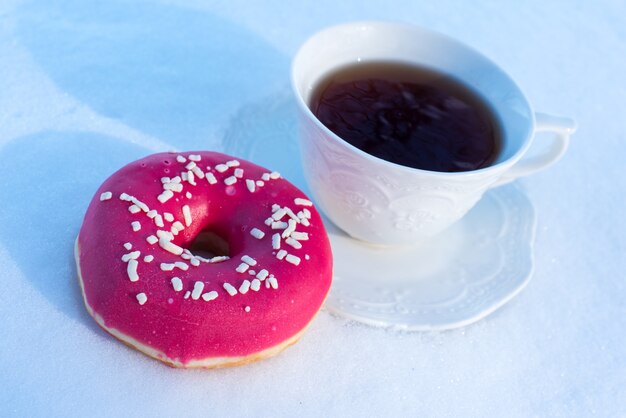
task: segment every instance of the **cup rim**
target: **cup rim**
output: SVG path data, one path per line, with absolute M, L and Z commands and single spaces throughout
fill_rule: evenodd
M 455 178 L 484 175 L 510 167 L 522 157 L 530 147 L 536 124 L 535 112 L 528 99 L 516 81 L 494 61 L 476 49 L 455 38 L 432 29 L 413 24 L 403 22 L 383 20 L 369 20 L 365 21 L 354 21 L 326 27 L 312 34 L 299 47 L 291 62 L 291 72 L 290 76 L 292 89 L 296 96 L 298 105 L 305 113 L 309 120 L 312 120 L 314 124 L 337 143 L 344 147 L 373 162 L 414 174 L 422 174 L 437 175 L 443 177 Z M 516 90 L 529 112 L 530 124 L 528 134 L 519 147 L 509 158 L 489 166 L 473 170 L 453 172 L 434 171 L 406 166 L 374 156 L 364 151 L 344 140 L 324 125 L 315 115 L 304 100 L 296 81 L 295 67 L 303 52 L 315 38 L 327 33 L 357 26 L 400 28 L 406 29 L 416 32 L 422 32 L 439 37 L 445 41 L 467 50 L 484 60 L 491 66 L 502 74 L 505 78 Z

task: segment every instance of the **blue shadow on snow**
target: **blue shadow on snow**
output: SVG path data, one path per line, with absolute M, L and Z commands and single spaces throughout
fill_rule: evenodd
M 119 120 L 134 128 L 173 144 L 180 149 L 201 148 L 211 134 L 244 104 L 263 97 L 288 80 L 289 61 L 258 36 L 239 26 L 204 12 L 151 3 L 119 1 L 85 2 L 81 0 L 53 0 L 45 2 L 34 2 L 21 7 L 18 13 L 18 38 L 29 50 L 42 68 L 60 88 L 105 116 Z
M 74 243 L 87 207 L 96 190 L 105 179 L 122 166 L 147 154 L 147 150 L 112 137 L 82 132 L 61 133 L 57 132 L 45 132 L 16 139 L 0 149 L 0 178 L 5 179 L 0 185 L 0 241 L 35 288 L 59 310 L 69 317 L 97 328 L 84 309 L 76 274 L 73 252 Z

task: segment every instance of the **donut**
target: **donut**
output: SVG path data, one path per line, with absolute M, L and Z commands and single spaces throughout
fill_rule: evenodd
M 307 196 L 278 174 L 249 162 L 216 152 L 196 151 L 192 152 L 154 154 L 124 166 L 101 184 L 88 207 L 74 247 L 78 278 L 87 311 L 104 330 L 124 343 L 173 367 L 190 368 L 195 367 L 210 368 L 245 364 L 275 355 L 298 340 L 322 306 L 330 288 L 332 276 L 332 256 L 328 238 L 319 214 Z

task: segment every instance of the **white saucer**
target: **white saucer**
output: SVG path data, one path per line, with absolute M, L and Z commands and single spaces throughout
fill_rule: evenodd
M 483 318 L 502 306 L 520 292 L 530 279 L 533 269 L 533 247 L 535 227 L 535 215 L 533 206 L 523 190 L 516 183 L 491 190 L 483 198 L 462 220 L 442 234 L 417 247 L 406 249 L 374 247 L 351 238 L 330 223 L 326 222 L 334 255 L 334 282 L 325 306 L 333 313 L 367 324 L 409 330 L 445 330 L 467 325 Z M 244 109 L 243 114 L 225 136 L 224 151 L 280 172 L 289 180 L 310 195 L 301 170 L 295 127 L 282 121 L 291 120 L 290 100 L 278 97 L 269 112 L 266 105 Z
M 444 233 L 417 247 L 410 249 L 394 249 L 373 247 L 355 240 L 333 226 L 329 230 L 335 261 L 335 274 L 332 290 L 327 302 L 327 309 L 342 316 L 372 325 L 387 326 L 408 330 L 444 330 L 464 326 L 484 318 L 513 298 L 529 282 L 533 268 L 532 246 L 534 241 L 535 217 L 533 206 L 522 190 L 517 185 L 509 185 L 488 192 L 475 208 L 458 223 Z

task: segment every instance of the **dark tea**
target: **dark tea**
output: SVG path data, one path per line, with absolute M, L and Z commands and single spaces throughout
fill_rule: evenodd
M 426 68 L 398 62 L 369 62 L 342 67 L 326 75 L 314 89 L 311 102 L 311 110 L 321 122 L 342 139 L 365 152 L 382 159 L 409 167 L 440 172 L 454 172 L 475 170 L 488 166 L 494 162 L 501 148 L 502 132 L 496 115 L 484 100 L 467 86 L 452 77 Z

